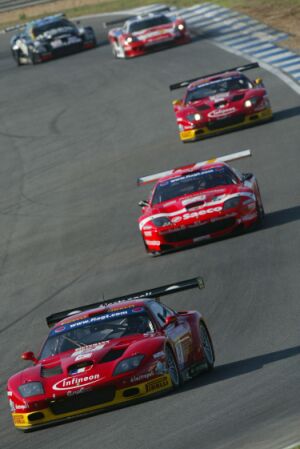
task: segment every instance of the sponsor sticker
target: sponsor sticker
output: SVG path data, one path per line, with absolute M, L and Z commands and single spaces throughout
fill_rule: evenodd
M 146 392 L 149 392 L 157 390 L 165 387 L 168 386 L 168 381 L 166 377 L 161 379 L 153 381 L 152 381 L 146 384 Z
M 25 405 L 15 405 L 15 409 L 18 410 L 26 410 L 27 408 L 27 406 Z
M 234 107 L 230 107 L 232 108 L 222 109 L 218 109 L 214 110 L 209 113 L 208 112 L 208 117 L 213 118 L 217 118 L 219 119 L 227 116 L 232 114 L 238 110 Z
M 60 326 L 56 328 L 52 331 L 56 334 L 62 332 L 66 329 L 65 326 Z
M 23 424 L 25 423 L 25 419 L 23 415 L 19 415 L 17 414 L 13 416 L 13 420 L 15 424 Z
M 92 354 L 90 353 L 103 349 L 108 342 L 109 341 L 104 341 L 102 342 L 94 343 L 92 344 L 77 348 L 76 348 L 72 354 L 73 358 L 74 357 L 79 357 L 79 355 L 84 356 L 84 358 L 90 357 Z M 81 359 L 77 358 L 76 360 L 80 360 Z
M 57 382 L 52 386 L 53 390 L 60 391 L 77 389 L 80 387 L 91 385 L 98 382 L 100 378 L 100 374 L 96 373 L 98 374 L 92 374 L 88 376 L 76 377 L 68 377 L 61 380 Z
M 80 354 L 75 357 L 75 361 L 78 361 L 90 358 L 91 356 L 92 358 L 92 353 L 82 353 L 84 354 Z M 72 356 L 76 355 L 77 354 L 72 354 Z
M 154 376 L 154 373 L 152 372 L 147 372 L 149 373 L 140 374 L 142 375 L 133 376 L 130 378 L 130 382 L 133 383 L 144 381 L 149 379 Z
M 92 388 L 81 388 L 78 390 L 72 391 L 68 391 L 67 394 L 68 397 L 76 396 L 87 392 L 92 390 L 90 389 Z

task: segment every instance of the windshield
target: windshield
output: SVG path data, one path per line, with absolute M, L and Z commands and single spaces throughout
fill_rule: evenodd
M 186 104 L 192 102 L 196 101 L 212 96 L 219 94 L 226 93 L 233 90 L 249 89 L 249 88 L 253 87 L 251 82 L 244 76 L 237 76 L 233 77 L 223 78 L 199 85 L 192 89 L 188 91 L 185 102 Z
M 224 185 L 236 184 L 237 180 L 231 171 L 226 167 L 219 168 L 206 170 L 200 170 L 162 182 L 158 184 L 154 193 L 152 201 L 152 205 L 153 205 L 179 197 L 184 195 L 198 192 L 204 190 Z
M 48 31 L 55 30 L 61 28 L 70 28 L 74 29 L 75 27 L 71 22 L 65 19 L 61 19 L 63 20 L 57 20 L 50 22 L 42 24 L 44 25 L 34 26 L 32 30 L 34 36 L 36 37 L 39 35 L 43 34 Z
M 83 319 L 79 321 L 75 321 L 55 328 L 51 331 L 43 347 L 39 358 L 41 359 L 84 346 L 93 344 L 105 341 L 137 334 L 143 334 L 154 331 L 154 327 L 144 307 L 133 307 L 135 308 L 122 309 L 114 312 L 104 313 Z
M 133 32 L 139 31 L 158 26 L 168 24 L 172 22 L 168 17 L 164 16 L 158 16 L 160 17 L 155 17 L 143 20 L 138 20 L 140 21 L 133 22 L 129 25 L 129 29 L 128 31 L 132 33 Z

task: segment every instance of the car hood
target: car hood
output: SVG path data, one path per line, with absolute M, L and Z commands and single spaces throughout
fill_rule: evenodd
M 167 201 L 146 209 L 144 214 L 140 219 L 140 229 L 147 225 L 153 218 L 160 217 L 168 217 L 169 219 L 174 225 L 181 222 L 183 217 L 192 221 L 196 217 L 206 219 L 208 215 L 210 216 L 214 213 L 218 213 L 222 211 L 224 202 L 233 197 L 243 195 L 247 197 L 254 198 L 253 192 L 248 188 L 238 185 L 231 185 L 221 186 L 210 189 L 200 191 L 192 194 L 186 195 Z
M 155 351 L 160 349 L 162 342 L 162 338 L 155 333 L 139 335 L 101 342 L 74 349 L 40 361 L 35 365 L 28 368 L 16 374 L 9 379 L 8 388 L 15 390 L 17 386 L 29 382 L 42 382 L 46 395 L 54 393 L 58 394 L 81 387 L 87 387 L 92 386 L 97 383 L 109 380 L 112 376 L 115 368 L 122 358 L 126 358 L 138 354 L 144 354 L 146 359 L 152 355 Z
M 222 118 L 222 117 L 239 110 L 243 107 L 246 100 L 252 97 L 260 97 L 265 95 L 265 89 L 261 88 L 255 88 L 257 89 L 240 90 L 236 90 L 207 97 L 179 107 L 177 105 L 176 109 L 179 114 L 184 111 L 184 115 L 198 113 L 212 119 L 217 118 Z
M 163 37 L 167 35 L 173 35 L 174 33 L 174 26 L 171 22 L 170 24 L 167 24 L 154 27 L 139 31 L 134 32 L 130 33 L 135 37 L 136 37 L 140 40 L 149 40 L 156 39 L 160 37 Z

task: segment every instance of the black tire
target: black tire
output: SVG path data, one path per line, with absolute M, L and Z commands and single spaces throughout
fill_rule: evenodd
M 204 323 L 201 320 L 199 327 L 199 331 L 201 343 L 203 348 L 205 361 L 207 366 L 207 370 L 210 371 L 214 368 L 215 357 L 213 345 L 208 331 Z
M 112 44 L 112 53 L 114 57 L 114 58 L 118 59 L 119 56 L 118 55 L 116 45 L 117 45 L 114 41 Z
M 257 206 L 258 219 L 257 221 L 258 225 L 262 225 L 265 215 L 265 213 L 264 208 L 262 203 L 259 204 L 257 201 L 257 205 L 256 208 Z
M 20 57 L 20 52 L 18 51 L 12 51 L 12 53 L 13 57 L 16 62 L 17 66 L 21 66 L 22 64 Z
M 168 346 L 166 346 L 166 351 L 165 349 L 166 357 L 166 361 L 168 372 L 170 376 L 173 388 L 176 389 L 180 387 L 182 385 L 183 381 L 182 376 L 180 372 L 174 355 L 172 349 Z
M 36 54 L 32 52 L 30 52 L 29 55 L 30 60 L 33 65 L 35 65 L 40 62 L 39 56 Z

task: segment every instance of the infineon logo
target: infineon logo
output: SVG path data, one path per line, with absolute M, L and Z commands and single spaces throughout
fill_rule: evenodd
M 52 386 L 53 390 L 70 390 L 85 386 L 87 386 L 97 382 L 100 378 L 100 374 L 95 374 L 93 375 L 81 377 L 70 377 L 63 379 Z

